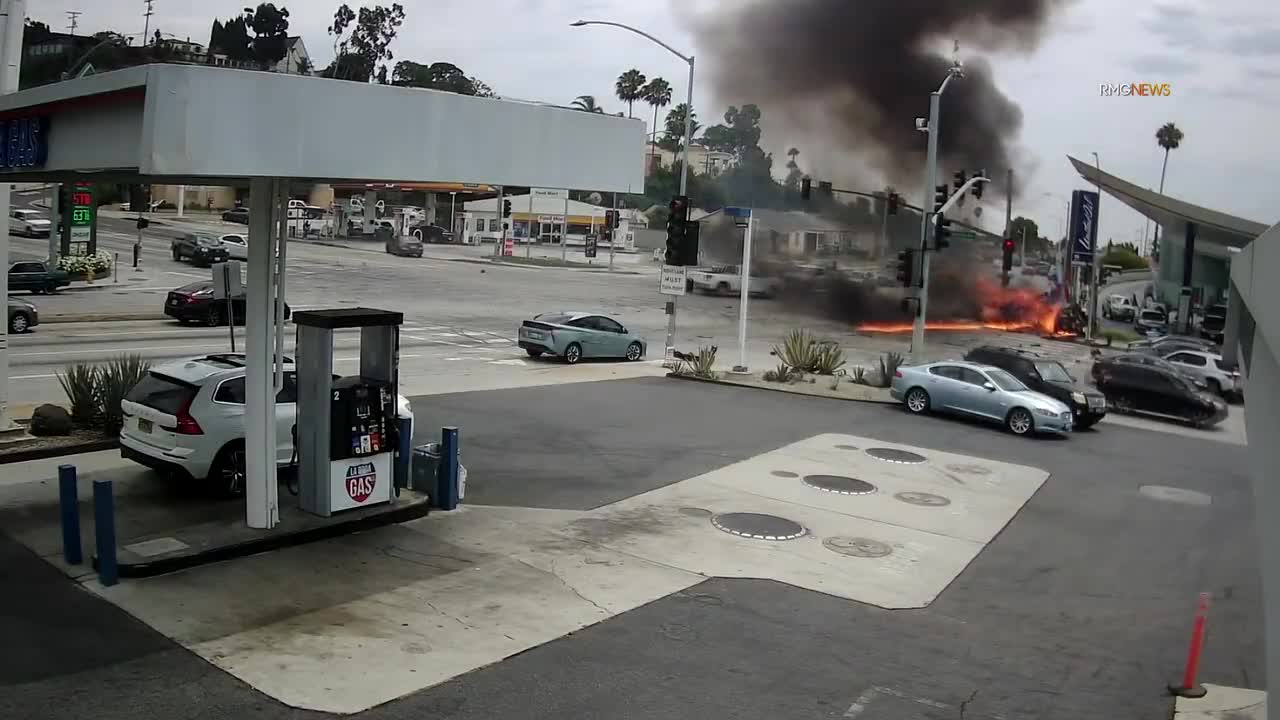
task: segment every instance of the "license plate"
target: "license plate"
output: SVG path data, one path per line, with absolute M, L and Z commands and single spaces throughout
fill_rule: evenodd
M 153 422 L 149 420 L 140 418 L 137 424 L 139 432 L 144 433 L 151 433 L 153 429 Z

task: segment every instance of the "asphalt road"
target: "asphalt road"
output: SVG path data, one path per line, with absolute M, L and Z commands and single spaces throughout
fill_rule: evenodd
M 587 400 L 576 386 L 413 398 L 427 425 L 445 420 L 462 427 L 464 457 L 474 479 L 467 500 L 489 504 L 579 508 L 634 494 L 822 432 L 844 432 L 1044 468 L 1052 477 L 987 548 L 927 609 L 890 612 L 768 581 L 712 580 L 493 665 L 360 714 L 359 719 L 438 718 L 911 718 L 936 717 L 995 718 L 1168 717 L 1171 705 L 1163 686 L 1178 674 L 1197 592 L 1213 591 L 1215 600 L 1201 678 L 1204 682 L 1257 687 L 1262 677 L 1261 613 L 1252 496 L 1242 457 L 1236 447 L 1118 426 L 1065 439 L 1017 439 L 989 427 L 941 418 L 907 416 L 901 409 L 660 379 L 596 384 Z M 0 594 L 0 632 L 23 641 L 0 665 L 0 718 L 312 717 L 262 697 L 49 571 L 35 558 L 0 541 L 0 582 L 23 591 Z M 1159 501 L 1139 491 L 1146 484 L 1205 492 L 1209 505 Z

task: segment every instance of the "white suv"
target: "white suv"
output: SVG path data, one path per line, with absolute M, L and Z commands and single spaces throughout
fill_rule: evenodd
M 121 403 L 125 421 L 119 437 L 122 457 L 168 474 L 200 480 L 205 479 L 233 494 L 243 489 L 245 470 L 244 441 L 245 355 L 231 353 L 209 355 L 166 363 L 152 368 L 147 376 L 135 386 Z M 276 399 L 277 466 L 288 466 L 292 461 L 297 392 L 295 364 L 285 357 L 282 388 Z M 397 414 L 409 420 L 412 429 L 413 415 L 406 397 L 398 396 Z

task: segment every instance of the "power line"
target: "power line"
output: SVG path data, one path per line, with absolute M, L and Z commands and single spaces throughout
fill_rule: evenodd
M 68 17 L 69 34 L 74 35 L 78 26 L 78 16 L 84 13 L 77 11 L 67 11 L 65 13 Z

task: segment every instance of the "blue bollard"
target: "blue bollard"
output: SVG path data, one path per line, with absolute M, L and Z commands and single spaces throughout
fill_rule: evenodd
M 95 522 L 95 532 L 97 556 L 97 568 L 100 581 L 104 586 L 114 586 L 118 581 L 117 553 L 114 520 L 113 493 L 112 480 L 94 480 L 93 491 Z
M 394 471 L 394 486 L 395 496 L 399 497 L 401 488 L 409 487 L 409 480 L 411 476 L 412 454 L 412 420 L 407 418 L 398 418 L 398 445 L 396 463 Z
M 80 565 L 83 561 L 81 532 L 79 518 L 77 484 L 77 471 L 74 465 L 65 464 L 58 467 L 59 491 L 59 498 L 64 559 L 69 565 Z
M 458 427 L 444 427 L 442 431 L 441 456 L 437 479 L 437 507 L 443 510 L 450 511 L 456 509 L 458 502 L 458 480 L 459 436 Z

